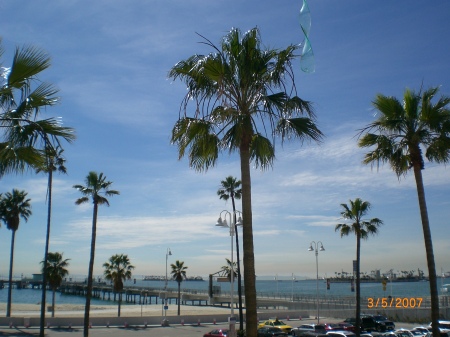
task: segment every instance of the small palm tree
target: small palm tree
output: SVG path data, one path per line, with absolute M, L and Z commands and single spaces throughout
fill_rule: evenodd
M 107 180 L 103 173 L 98 174 L 97 172 L 91 171 L 85 179 L 85 186 L 81 185 L 74 185 L 73 187 L 81 192 L 83 196 L 76 200 L 75 204 L 78 205 L 85 203 L 92 199 L 93 205 L 93 214 L 92 225 L 91 244 L 90 257 L 88 273 L 87 288 L 86 301 L 84 319 L 84 337 L 88 337 L 89 333 L 89 324 L 90 304 L 92 295 L 93 277 L 93 272 L 95 256 L 96 230 L 97 226 L 98 206 L 106 204 L 109 207 L 109 202 L 106 196 L 111 196 L 120 194 L 117 190 L 109 190 L 112 182 Z
M 237 268 L 238 291 L 239 311 L 239 325 L 240 323 L 239 331 L 243 331 L 243 319 L 242 296 L 241 274 L 240 263 L 240 259 L 239 238 L 236 217 L 236 212 L 235 199 L 241 199 L 242 193 L 241 185 L 241 181 L 234 177 L 229 176 L 225 178 L 227 179 L 221 181 L 221 188 L 217 192 L 220 199 L 227 201 L 231 199 L 232 203 L 233 215 L 234 219 L 233 219 L 235 228 L 234 229 L 236 244 Z
M 111 281 L 113 285 L 113 289 L 116 294 L 117 292 L 119 296 L 118 305 L 118 317 L 120 317 L 120 311 L 121 305 L 122 293 L 124 286 L 123 282 L 126 280 L 130 280 L 132 276 L 132 271 L 135 267 L 131 264 L 129 259 L 127 255 L 121 254 L 117 254 L 110 257 L 109 262 L 104 262 L 103 267 L 105 268 L 104 275 L 106 279 Z
M 14 257 L 15 234 L 19 227 L 20 219 L 21 218 L 27 222 L 28 218 L 32 215 L 31 208 L 30 199 L 27 199 L 27 193 L 24 191 L 20 191 L 14 188 L 11 193 L 9 191 L 3 195 L 0 200 L 0 218 L 6 225 L 8 229 L 12 231 L 10 257 L 9 282 L 7 304 L 6 317 L 11 317 L 12 286 L 12 281 Z
M 355 270 L 356 278 L 356 335 L 360 337 L 360 316 L 361 310 L 360 287 L 360 247 L 361 239 L 368 239 L 368 235 L 374 235 L 377 233 L 378 229 L 383 223 L 380 219 L 376 218 L 365 220 L 362 218 L 367 214 L 371 207 L 370 203 L 366 201 L 362 201 L 360 198 L 356 198 L 354 201 L 350 200 L 350 207 L 346 204 L 341 204 L 343 211 L 340 213 L 343 219 L 351 221 L 351 223 L 343 223 L 335 225 L 335 230 L 340 232 L 341 237 L 347 236 L 351 233 L 355 233 L 357 242 L 356 247 L 356 272 Z
M 226 262 L 227 264 L 223 266 L 221 270 L 223 274 L 224 275 L 230 279 L 231 279 L 231 273 L 234 272 L 234 273 L 233 277 L 237 277 L 237 273 L 236 271 L 237 267 L 237 263 L 233 261 L 233 263 L 227 258 L 226 257 Z
M 182 103 L 179 117 L 172 130 L 171 142 L 177 145 L 180 159 L 187 153 L 189 160 L 189 165 L 197 171 L 206 171 L 217 163 L 218 156 L 221 150 L 239 153 L 242 185 L 243 241 L 243 256 L 247 328 L 246 332 L 248 337 L 257 337 L 257 313 L 253 235 L 250 167 L 252 162 L 257 167 L 264 169 L 271 167 L 275 156 L 275 139 L 279 136 L 281 141 L 296 138 L 302 141 L 321 141 L 322 134 L 315 124 L 315 117 L 310 102 L 301 99 L 297 94 L 292 63 L 299 56 L 298 45 L 291 45 L 284 49 L 262 48 L 259 28 L 254 28 L 244 33 L 235 28 L 224 36 L 219 47 L 204 37 L 204 44 L 211 48 L 212 52 L 206 55 L 194 55 L 177 63 L 169 72 L 169 77 L 174 80 L 179 79 L 185 83 L 187 91 Z M 192 104 L 194 109 L 187 109 Z
M 171 274 L 172 278 L 178 283 L 178 317 L 180 314 L 180 310 L 181 290 L 181 283 L 185 278 L 186 280 L 186 270 L 189 268 L 186 266 L 184 266 L 184 262 L 178 260 L 173 264 L 171 264 L 171 269 L 172 267 Z
M 65 268 L 69 265 L 68 261 L 71 259 L 63 259 L 63 254 L 58 252 L 53 253 L 48 251 L 48 257 L 46 261 L 41 261 L 42 267 L 42 273 L 48 282 L 52 291 L 52 317 L 56 316 L 55 315 L 55 297 L 56 291 L 61 285 L 62 281 L 70 272 Z
M 422 171 L 425 167 L 424 156 L 431 162 L 446 163 L 450 160 L 450 97 L 442 96 L 436 100 L 439 89 L 436 87 L 417 93 L 408 89 L 404 93 L 402 103 L 396 98 L 378 94 L 373 103 L 375 109 L 379 112 L 377 120 L 361 130 L 362 136 L 357 144 L 361 147 L 376 147 L 366 154 L 363 163 L 372 164 L 389 163 L 392 169 L 398 177 L 404 176 L 412 169 L 415 178 L 427 260 L 431 301 L 431 316 L 433 335 L 438 336 L 439 303 L 436 271 L 430 226 L 426 202 Z

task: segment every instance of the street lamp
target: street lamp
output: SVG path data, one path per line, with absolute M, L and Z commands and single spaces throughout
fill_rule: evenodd
M 165 285 L 164 290 L 167 290 L 168 282 L 168 256 L 171 256 L 172 254 L 170 248 L 167 248 L 166 257 L 166 268 L 165 281 Z
M 234 324 L 235 319 L 234 318 L 234 301 L 233 297 L 234 293 L 234 270 L 233 247 L 233 237 L 235 234 L 235 226 L 242 226 L 242 220 L 240 216 L 237 222 L 233 223 L 232 217 L 232 213 L 225 210 L 223 210 L 220 214 L 216 224 L 216 226 L 229 228 L 231 240 L 231 261 L 230 259 L 231 264 L 230 287 L 230 298 L 231 296 L 230 303 L 231 308 L 230 323 L 230 333 L 231 331 L 230 337 L 233 337 L 235 329 Z M 229 217 L 229 226 L 226 219 L 226 218 L 227 214 Z M 224 218 L 222 221 L 222 214 L 224 214 Z M 241 213 L 236 211 L 234 215 L 237 213 Z M 239 258 L 238 263 L 239 265 Z M 238 275 L 239 277 L 239 272 Z
M 162 309 L 164 312 L 164 324 L 167 324 L 166 319 L 166 315 L 167 309 L 166 311 L 167 303 L 167 295 L 168 277 L 168 256 L 171 256 L 172 254 L 170 248 L 167 248 L 166 255 L 166 267 L 165 271 L 166 271 L 165 277 L 165 281 L 164 292 L 165 292 L 164 296 L 164 300 L 162 304 Z
M 318 278 L 318 251 L 325 251 L 325 250 L 321 241 L 316 242 L 312 241 L 309 248 L 308 247 L 308 251 L 315 251 L 316 261 L 316 293 L 317 313 L 317 322 L 319 325 L 320 320 L 319 313 L 319 291 Z M 320 249 L 317 248 L 320 243 Z M 313 247 L 314 244 L 314 249 Z

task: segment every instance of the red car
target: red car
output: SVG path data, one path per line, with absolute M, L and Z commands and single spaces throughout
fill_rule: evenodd
M 343 330 L 352 331 L 350 332 L 355 332 L 355 326 L 349 323 L 345 322 L 340 322 L 335 324 L 339 325 L 339 329 Z
M 215 329 L 205 334 L 204 333 L 203 337 L 226 337 L 228 334 L 228 329 Z

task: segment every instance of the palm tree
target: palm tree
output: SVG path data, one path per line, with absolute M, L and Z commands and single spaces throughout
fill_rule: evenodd
M 234 277 L 237 277 L 236 267 L 237 263 L 235 262 L 232 263 L 227 257 L 226 260 L 226 265 L 222 266 L 222 268 L 221 270 L 224 275 L 230 279 L 231 279 L 231 273 L 234 272 Z
M 46 53 L 35 47 L 26 46 L 21 48 L 16 48 L 11 67 L 0 67 L 0 127 L 2 131 L 0 143 L 0 177 L 7 173 L 21 173 L 27 168 L 37 168 L 45 165 L 45 149 L 59 147 L 61 139 L 71 142 L 76 138 L 72 128 L 62 126 L 59 118 L 38 119 L 41 110 L 59 103 L 58 90 L 53 85 L 40 81 L 38 76 L 51 65 L 50 58 Z M 0 38 L 0 57 L 3 52 Z
M 237 268 L 238 291 L 239 311 L 239 322 L 240 324 L 239 331 L 243 331 L 243 320 L 242 297 L 242 292 L 240 264 L 240 255 L 238 233 L 237 223 L 236 218 L 236 214 L 235 199 L 241 199 L 242 193 L 241 185 L 241 181 L 234 177 L 229 176 L 225 178 L 227 179 L 221 181 L 221 188 L 217 192 L 220 199 L 227 201 L 231 198 L 233 211 L 234 230 L 236 241 Z
M 135 267 L 131 264 L 129 259 L 127 255 L 121 254 L 116 254 L 110 257 L 109 262 L 106 262 L 102 265 L 105 269 L 104 274 L 105 278 L 113 283 L 113 289 L 116 294 L 117 292 L 119 296 L 118 305 L 118 317 L 120 317 L 121 299 L 122 293 L 124 286 L 123 281 L 131 279 L 132 275 L 132 271 Z
M 47 197 L 48 206 L 47 213 L 47 225 L 44 258 L 43 263 L 46 264 L 49 259 L 48 255 L 50 236 L 51 223 L 52 203 L 52 196 L 53 174 L 54 171 L 58 171 L 65 174 L 67 172 L 65 165 L 64 167 L 65 160 L 62 154 L 64 150 L 61 148 L 54 149 L 53 147 L 47 147 L 46 156 L 46 166 L 37 169 L 37 173 L 44 172 L 48 174 Z M 42 295 L 41 304 L 40 327 L 40 336 L 43 337 L 45 334 L 45 313 L 46 299 L 47 277 L 46 273 L 43 273 Z M 54 317 L 54 304 L 53 306 L 52 317 Z M 46 269 L 45 264 L 43 268 Z
M 172 131 L 171 143 L 177 144 L 180 160 L 188 150 L 189 165 L 198 171 L 205 171 L 216 164 L 220 150 L 239 153 L 242 185 L 244 276 L 246 307 L 247 337 L 256 337 L 257 322 L 254 253 L 253 241 L 250 163 L 263 169 L 271 167 L 275 156 L 275 137 L 280 136 L 282 140 L 298 137 L 301 141 L 308 140 L 320 141 L 322 134 L 315 124 L 315 118 L 310 103 L 299 98 L 296 91 L 292 62 L 297 56 L 298 45 L 291 45 L 282 50 L 272 49 L 262 49 L 258 28 L 254 28 L 243 34 L 239 30 L 234 28 L 222 40 L 220 49 L 203 36 L 205 44 L 213 49 L 213 53 L 206 55 L 194 55 L 185 60 L 179 62 L 169 71 L 169 77 L 174 80 L 179 79 L 187 85 L 187 93 L 181 104 L 180 116 Z M 193 116 L 188 116 L 188 106 L 191 101 L 194 105 Z
M 171 269 L 172 267 L 171 274 L 172 278 L 178 283 L 178 316 L 180 315 L 180 311 L 181 291 L 181 283 L 185 278 L 186 280 L 186 271 L 189 267 L 185 266 L 183 261 L 176 260 L 175 264 L 171 264 Z
M 93 271 L 95 255 L 96 229 L 97 224 L 98 206 L 106 204 L 109 207 L 109 202 L 106 197 L 120 194 L 119 191 L 113 190 L 109 190 L 112 182 L 107 180 L 103 173 L 98 174 L 97 172 L 91 171 L 85 179 L 85 186 L 81 185 L 74 185 L 73 187 L 81 192 L 83 196 L 76 200 L 75 204 L 79 205 L 87 202 L 91 199 L 93 203 L 93 212 L 92 229 L 91 242 L 90 259 L 88 272 L 87 289 L 84 322 L 84 337 L 89 336 L 89 324 L 90 304 L 92 295 L 93 277 Z
M 438 336 L 439 303 L 436 272 L 432 240 L 425 195 L 422 172 L 425 166 L 423 155 L 425 149 L 425 156 L 430 162 L 445 163 L 450 160 L 450 112 L 448 108 L 450 97 L 442 96 L 434 103 L 432 102 L 440 89 L 436 87 L 417 93 L 408 89 L 405 90 L 402 103 L 396 98 L 378 94 L 372 104 L 379 114 L 376 120 L 360 131 L 361 137 L 358 144 L 361 147 L 376 147 L 366 154 L 363 163 L 373 165 L 387 162 L 399 178 L 406 175 L 411 168 L 414 172 L 426 252 L 429 279 L 431 302 L 431 317 L 433 329 L 433 335 Z
M 371 207 L 370 203 L 366 201 L 362 201 L 359 197 L 354 200 L 355 201 L 349 200 L 350 206 L 346 204 L 341 204 L 343 211 L 340 213 L 343 219 L 351 221 L 351 223 L 343 223 L 335 225 L 335 231 L 340 231 L 341 237 L 346 236 L 353 232 L 356 236 L 356 268 L 355 272 L 356 276 L 356 334 L 359 337 L 360 336 L 361 316 L 360 318 L 361 310 L 360 285 L 360 251 L 361 239 L 368 239 L 368 235 L 374 235 L 378 232 L 378 227 L 382 225 L 383 221 L 377 218 L 375 218 L 368 220 L 364 220 L 363 217 L 367 214 Z
M 11 317 L 12 286 L 13 265 L 14 259 L 14 247 L 16 230 L 18 230 L 21 218 L 27 222 L 28 218 L 32 215 L 31 208 L 30 199 L 27 199 L 27 193 L 24 191 L 20 191 L 14 188 L 11 192 L 6 192 L 4 196 L 1 197 L 0 204 L 0 215 L 1 219 L 6 225 L 8 229 L 12 231 L 10 257 L 9 282 L 7 304 L 6 317 Z
M 43 276 L 47 279 L 51 289 L 52 289 L 52 317 L 56 316 L 55 315 L 55 296 L 57 288 L 61 286 L 62 281 L 70 272 L 65 268 L 69 265 L 68 261 L 71 259 L 63 259 L 63 254 L 58 252 L 53 253 L 49 251 L 47 255 L 47 260 L 41 261 L 42 266 L 42 270 Z

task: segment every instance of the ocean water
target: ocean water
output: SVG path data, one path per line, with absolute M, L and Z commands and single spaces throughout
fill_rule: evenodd
M 316 295 L 317 287 L 315 286 L 318 285 L 320 297 L 334 297 L 353 296 L 356 294 L 351 291 L 351 287 L 350 283 L 331 283 L 328 291 L 324 280 L 319 280 L 317 284 L 315 280 L 299 280 L 295 281 L 283 280 L 257 280 L 256 284 L 258 296 L 287 298 L 288 299 L 293 296 L 301 296 Z M 429 282 L 396 282 L 388 283 L 384 292 L 381 283 L 361 283 L 361 293 L 362 297 L 422 297 L 429 296 Z M 13 289 L 12 293 L 13 303 L 27 303 L 38 304 L 41 300 L 41 290 L 35 289 Z M 126 282 L 125 286 L 154 289 L 163 289 L 164 285 L 164 281 L 145 281 L 141 279 L 137 279 Z M 188 281 L 182 282 L 181 287 L 182 291 L 187 291 L 208 292 L 208 282 L 209 281 Z M 56 292 L 56 304 L 85 304 L 84 297 L 57 293 Z M 214 282 L 213 286 L 223 294 L 229 293 L 231 284 Z M 112 301 L 105 301 L 97 299 L 92 299 L 92 305 L 117 305 Z M 7 299 L 8 288 L 0 289 L 0 303 L 6 303 Z M 174 281 L 168 281 L 168 289 L 175 291 L 178 289 L 178 284 Z M 438 279 L 438 288 L 440 289 L 442 284 L 450 284 L 450 278 L 445 279 Z M 52 293 L 47 290 L 46 302 L 51 303 Z M 235 282 L 234 289 L 235 294 L 237 294 L 237 282 Z

